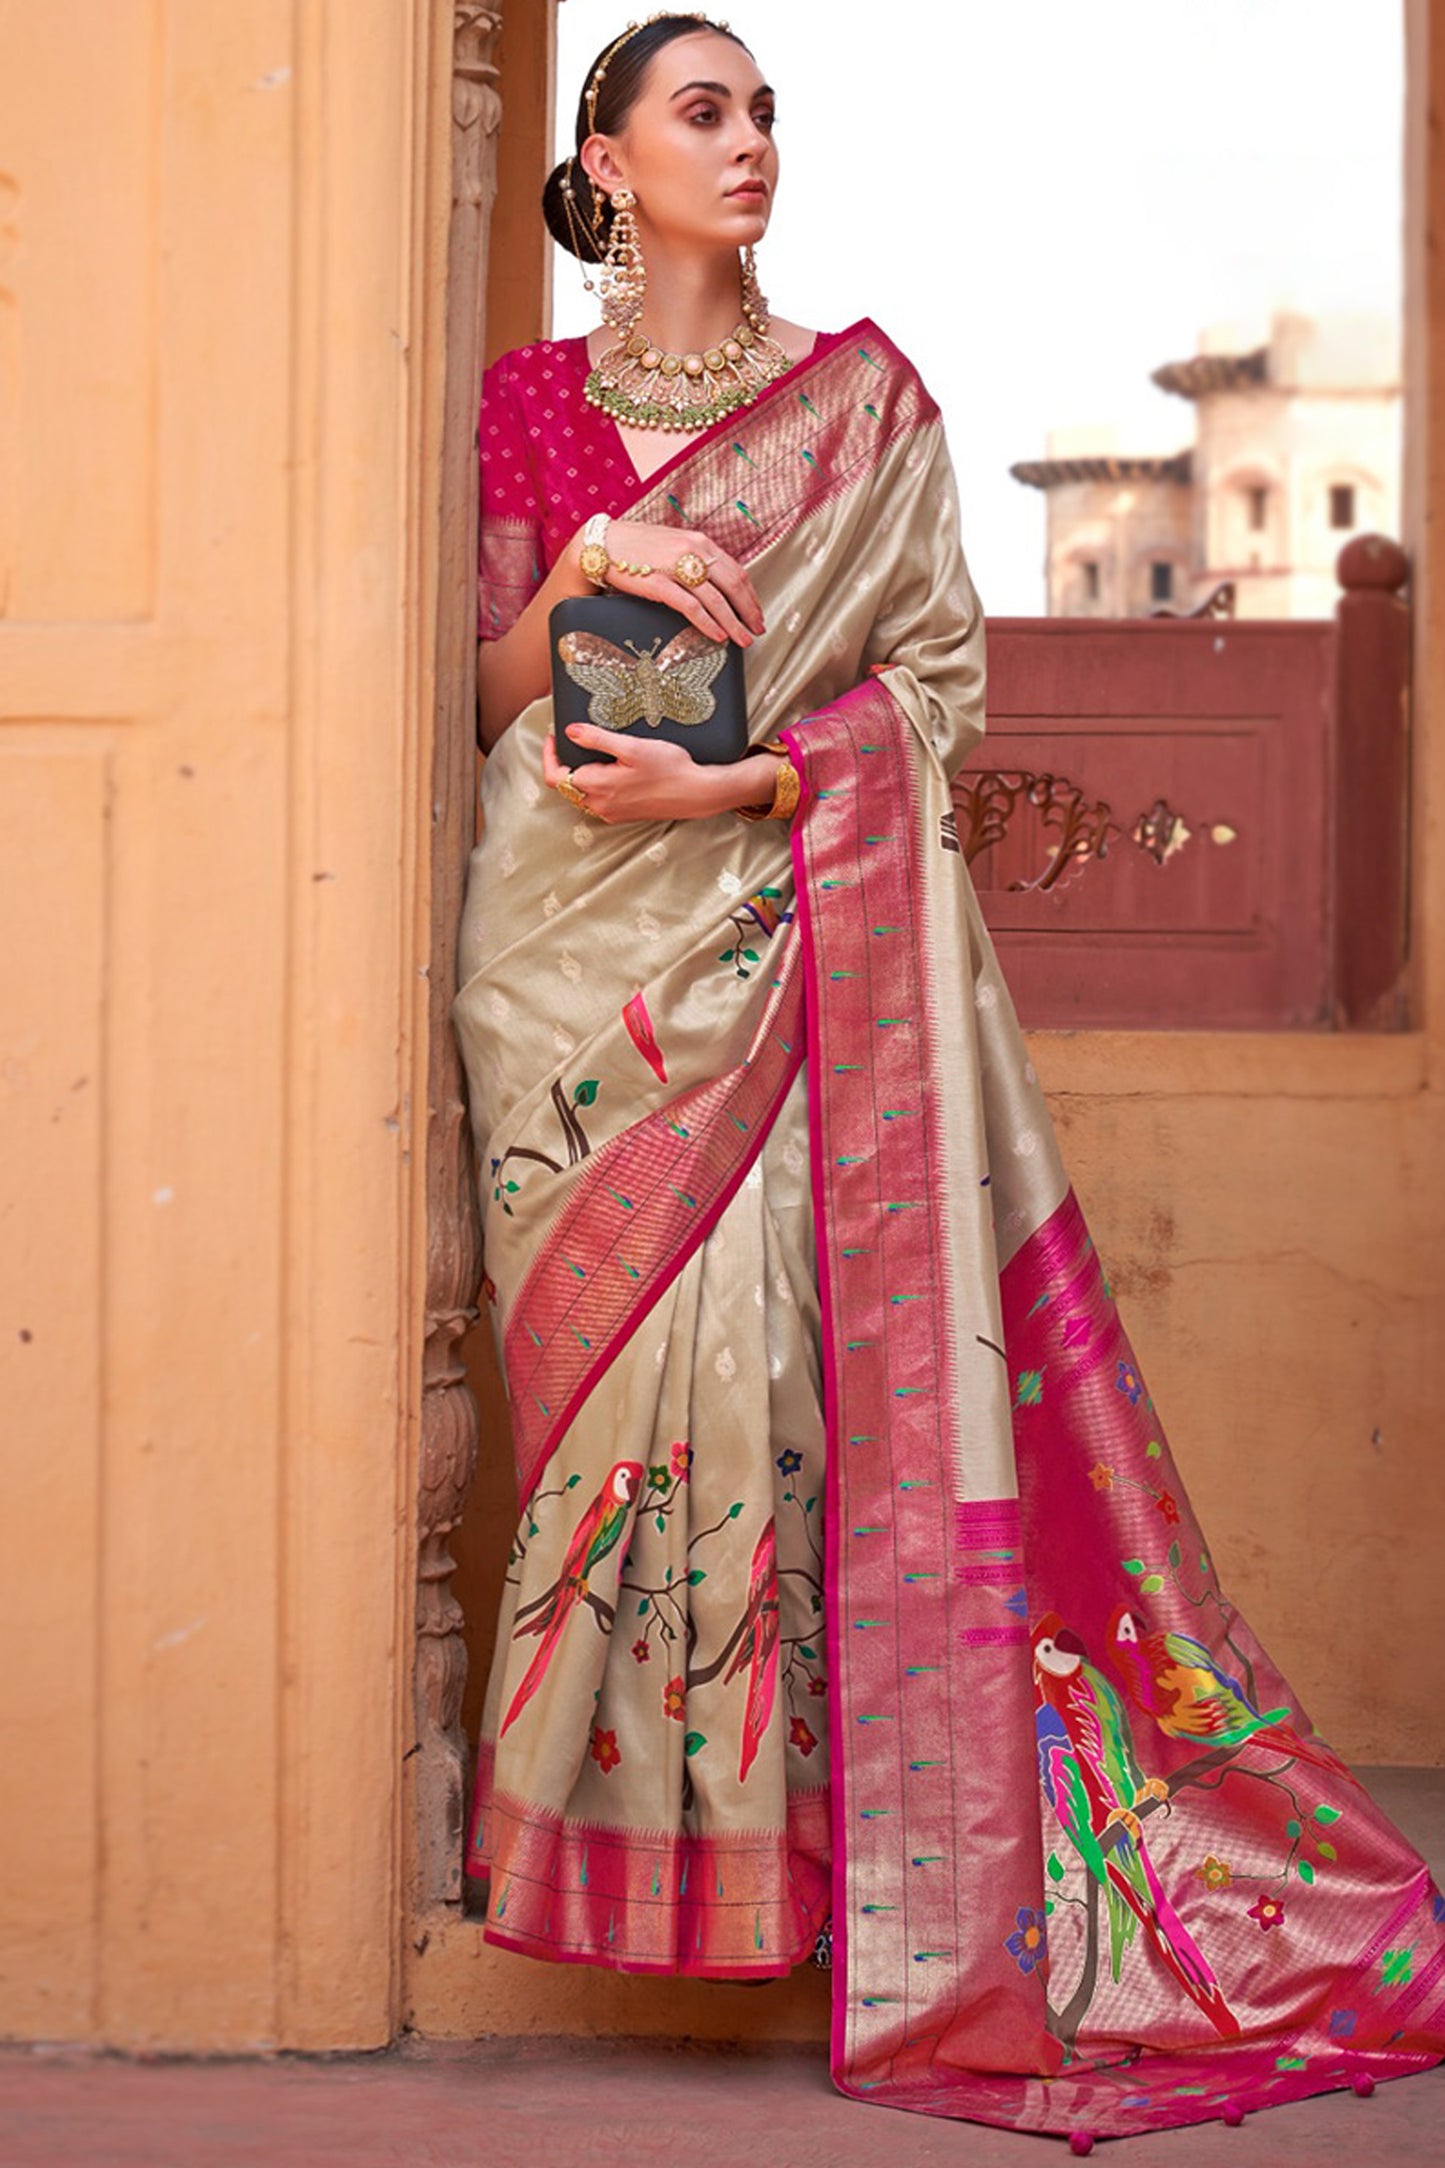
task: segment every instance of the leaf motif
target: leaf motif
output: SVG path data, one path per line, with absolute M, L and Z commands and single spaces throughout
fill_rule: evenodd
M 1164 1586 L 1163 1576 L 1157 1574 L 1153 1574 L 1145 1577 L 1140 1583 L 1141 1593 L 1152 1594 L 1160 1592 Z
M 692 1568 L 687 1575 L 689 1586 L 695 1586 L 701 1583 L 707 1577 L 705 1568 Z
M 1142 1575 L 1145 1571 L 1144 1562 L 1138 1559 L 1127 1559 L 1122 1562 L 1123 1570 L 1127 1573 L 1134 1576 Z
M 590 1107 L 596 1102 L 599 1086 L 599 1079 L 585 1079 L 577 1085 L 574 1092 L 574 1104 Z
M 1176 1541 L 1170 1544 L 1168 1555 L 1168 1562 L 1171 1568 L 1178 1569 L 1182 1561 L 1182 1553 L 1180 1544 Z
M 1327 1841 L 1320 1841 L 1317 1848 L 1321 1857 L 1332 1862 L 1336 1861 L 1338 1856 L 1336 1848 Z
M 1325 1825 L 1333 1824 L 1341 1818 L 1341 1810 L 1328 1805 L 1321 1804 L 1314 1809 L 1314 1819 Z
M 1297 1871 L 1301 1880 L 1308 1884 L 1312 1884 L 1315 1880 L 1315 1870 L 1309 1861 L 1301 1859 L 1296 1862 Z
M 690 1757 L 707 1743 L 706 1735 L 695 1731 L 691 1731 L 686 1734 L 684 1741 L 685 1756 Z
M 744 1509 L 744 1501 L 739 1501 L 729 1506 L 727 1518 L 732 1519 L 736 1519 Z
M 1052 1880 L 1056 1882 L 1063 1881 L 1065 1869 L 1056 1854 L 1050 1853 L 1046 1863 L 1047 1872 Z

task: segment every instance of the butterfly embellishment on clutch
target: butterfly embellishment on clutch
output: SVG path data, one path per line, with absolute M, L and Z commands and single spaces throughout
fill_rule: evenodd
M 648 650 L 618 645 L 598 635 L 576 631 L 562 634 L 557 649 L 569 678 L 590 695 L 588 711 L 591 722 L 601 728 L 621 731 L 640 721 L 655 729 L 665 719 L 684 726 L 698 725 L 713 715 L 716 703 L 711 687 L 726 661 L 726 645 L 688 625 L 659 649 L 657 640 Z

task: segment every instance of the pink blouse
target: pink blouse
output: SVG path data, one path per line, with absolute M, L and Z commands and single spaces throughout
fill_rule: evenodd
M 587 400 L 583 391 L 590 364 L 585 335 L 536 342 L 503 354 L 484 372 L 479 416 L 480 518 L 478 637 L 489 640 L 507 633 L 572 536 L 591 514 L 604 511 L 618 518 L 702 442 L 734 422 L 731 415 L 682 443 L 675 458 L 645 480 L 639 476 L 612 418 Z M 819 333 L 811 352 L 773 383 L 782 383 L 847 333 Z

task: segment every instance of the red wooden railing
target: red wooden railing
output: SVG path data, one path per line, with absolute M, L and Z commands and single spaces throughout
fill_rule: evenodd
M 988 622 L 989 731 L 955 785 L 959 837 L 1022 1022 L 1032 1026 L 1399 1028 L 1403 1023 L 1409 633 L 1404 552 L 1382 537 L 1357 537 L 1339 556 L 1342 597 L 1332 621 L 994 619 Z

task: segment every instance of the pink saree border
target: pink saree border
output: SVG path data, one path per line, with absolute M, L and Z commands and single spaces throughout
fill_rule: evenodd
M 467 1872 L 489 1886 L 483 1939 L 505 1949 L 553 1962 L 602 1965 L 632 1973 L 740 1979 L 783 1977 L 809 1956 L 830 1903 L 828 1785 L 789 1790 L 783 1830 L 709 1833 L 617 1826 L 569 1817 L 494 1787 L 495 1740 L 479 1743 L 477 1782 L 466 1854 Z
M 954 1351 L 938 1344 L 936 1303 L 913 1299 L 942 1256 L 941 1196 L 927 1169 L 939 1159 L 940 1095 L 932 1073 L 920 831 L 911 724 L 881 676 L 873 676 L 783 734 L 805 779 L 792 837 L 808 1000 L 810 1119 L 829 1446 L 829 1673 L 833 1802 L 834 1958 L 830 2067 L 839 2091 L 911 2106 L 891 2069 L 917 2066 L 919 2034 L 948 2030 L 981 1997 L 991 2012 L 978 2044 L 986 2058 L 1050 2070 L 1060 2057 L 1045 2028 L 1042 1983 L 993 1964 L 985 1925 L 976 1950 L 938 1944 L 940 1924 L 1016 1907 L 1025 1891 L 1041 1900 L 1042 1863 L 1036 1835 L 995 1836 L 986 1874 L 959 1835 L 978 1822 L 977 1777 L 948 1756 L 919 1759 L 918 1742 L 929 1729 L 955 1736 L 954 1695 L 973 1692 L 991 1706 L 1007 1700 L 1020 1630 L 993 1576 L 949 1569 L 955 1544 L 974 1549 L 1017 1518 L 1013 1500 L 953 1502 L 949 1440 L 960 1418 Z M 838 1264 L 878 1251 L 873 1290 L 838 1285 Z M 922 1197 L 889 1195 L 888 1180 L 912 1155 Z M 905 1860 L 933 1867 L 927 1898 L 910 1899 Z M 874 1538 L 892 1542 L 890 1568 L 880 1570 L 869 1550 Z M 919 1099 L 914 1108 L 895 1097 L 906 1075 Z M 861 1946 L 850 1911 L 853 1901 L 868 1930 Z M 922 1145 L 904 1144 L 913 1115 Z M 1018 1760 L 1031 1777 L 1032 1741 Z
M 593 1387 L 714 1226 L 746 1178 L 804 1058 L 800 975 L 790 950 L 747 1055 L 737 1068 L 697 1085 L 607 1142 L 583 1162 L 568 1195 L 510 1309 L 503 1343 L 520 1503 L 524 1509 L 554 1450 Z

